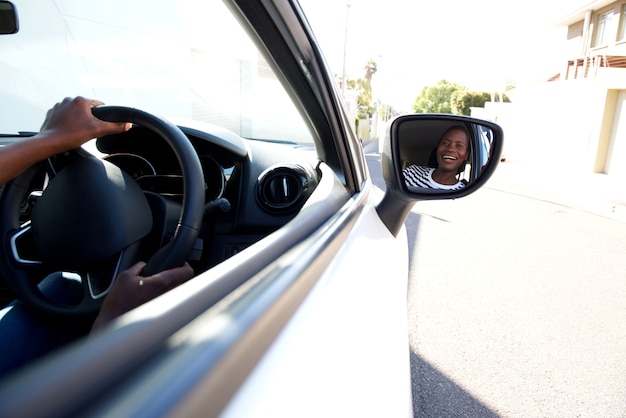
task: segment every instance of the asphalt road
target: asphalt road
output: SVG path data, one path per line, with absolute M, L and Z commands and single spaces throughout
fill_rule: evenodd
M 482 190 L 459 200 L 418 202 L 406 222 L 411 256 L 409 287 L 409 328 L 415 416 L 423 417 L 625 417 L 626 410 L 626 223 L 595 214 L 565 202 L 563 198 L 519 176 L 524 170 L 513 170 L 507 161 Z M 383 187 L 375 144 L 367 144 L 366 154 L 375 184 Z

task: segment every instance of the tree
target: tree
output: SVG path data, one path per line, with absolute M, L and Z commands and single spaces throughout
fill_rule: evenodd
M 354 79 L 348 79 L 346 86 L 357 93 L 357 104 L 359 117 L 365 118 L 367 114 L 373 113 L 375 109 L 372 105 L 373 100 L 371 83 L 372 77 L 377 71 L 377 63 L 370 59 L 364 68 L 365 72 L 364 78 Z
M 454 92 L 467 90 L 464 86 L 454 83 L 450 83 L 445 80 L 440 80 L 435 86 L 425 87 L 421 90 L 420 94 L 416 99 L 413 106 L 414 113 L 452 113 L 452 96 Z
M 371 83 L 372 77 L 377 71 L 377 63 L 370 59 L 364 68 L 365 72 L 365 80 L 366 80 L 370 83 Z
M 348 88 L 356 92 L 357 94 L 357 106 L 361 115 L 368 112 L 370 108 L 372 101 L 372 92 L 370 83 L 364 79 L 359 79 L 353 80 L 349 79 L 347 83 Z
M 451 101 L 452 113 L 470 116 L 471 112 L 471 107 L 484 107 L 485 102 L 491 101 L 491 94 L 486 92 L 470 92 L 463 90 L 458 90 L 452 94 Z
M 378 113 L 381 119 L 381 120 L 386 121 L 398 115 L 399 114 L 391 105 L 385 104 L 380 104 L 378 107 Z

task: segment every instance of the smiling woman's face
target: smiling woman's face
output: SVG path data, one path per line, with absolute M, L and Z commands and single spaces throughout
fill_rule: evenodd
M 441 139 L 437 149 L 437 154 L 438 170 L 451 171 L 457 173 L 462 164 L 464 164 L 468 156 L 469 148 L 469 139 L 466 132 L 461 129 L 452 129 L 445 133 Z

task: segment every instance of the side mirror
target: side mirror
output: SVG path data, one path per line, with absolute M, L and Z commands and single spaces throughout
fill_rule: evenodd
M 415 202 L 420 200 L 451 199 L 466 196 L 481 187 L 493 173 L 500 160 L 503 141 L 503 132 L 500 126 L 491 122 L 465 116 L 442 114 L 414 114 L 399 116 L 390 123 L 384 141 L 381 159 L 383 175 L 386 183 L 385 195 L 376 210 L 393 235 L 397 234 Z
M 0 35 L 11 34 L 17 33 L 19 29 L 18 19 L 17 14 L 15 7 L 11 2 L 7 1 L 0 1 Z

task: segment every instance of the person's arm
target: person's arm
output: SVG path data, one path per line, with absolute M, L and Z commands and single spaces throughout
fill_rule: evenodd
M 104 105 L 101 101 L 80 97 L 66 98 L 48 111 L 40 133 L 36 135 L 0 148 L 0 184 L 4 184 L 12 179 L 34 164 L 56 154 L 80 147 L 84 143 L 94 138 L 109 134 L 120 133 L 130 128 L 130 123 L 116 123 L 106 122 L 96 118 L 90 110 L 94 107 Z
M 193 276 L 193 270 L 187 262 L 181 267 L 166 270 L 151 276 L 143 277 L 140 274 L 146 263 L 139 262 L 118 275 L 114 284 L 104 301 L 100 311 L 92 327 L 91 332 L 100 330 L 117 317 L 151 300 L 184 282 Z

